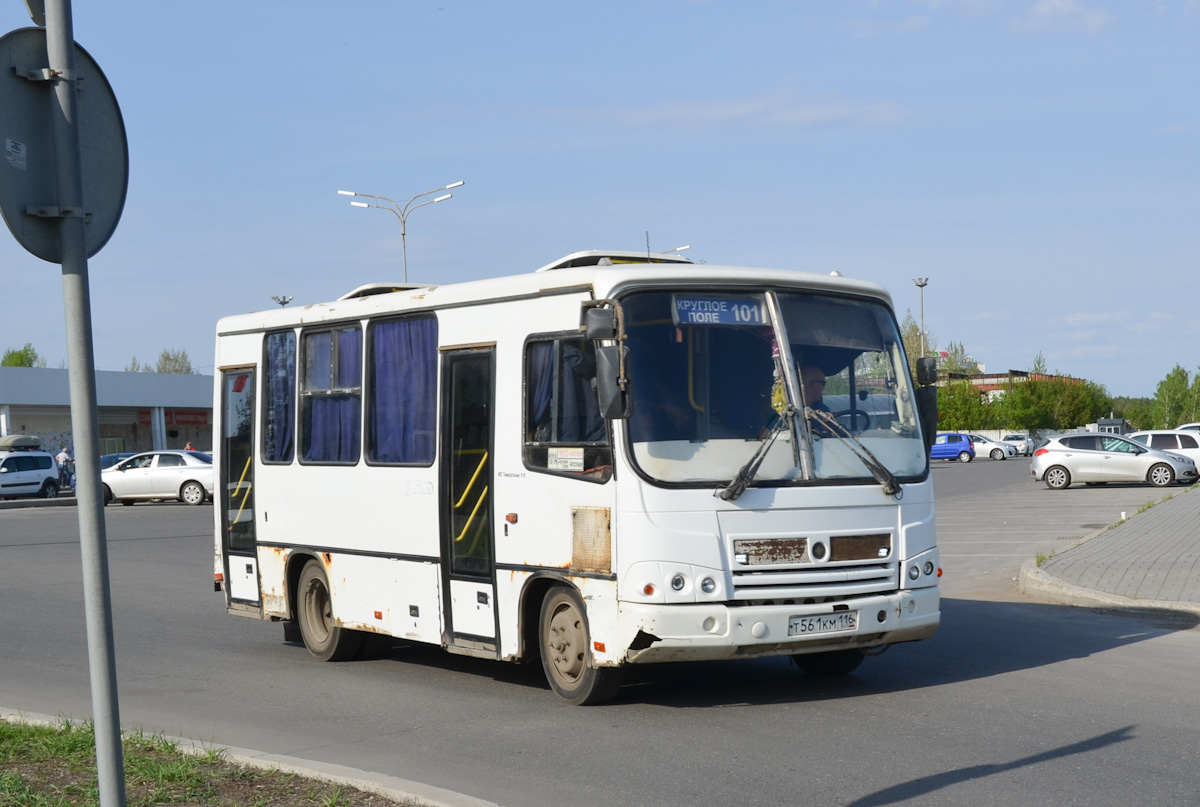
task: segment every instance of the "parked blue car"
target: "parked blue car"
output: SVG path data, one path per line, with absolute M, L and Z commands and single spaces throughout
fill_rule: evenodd
M 102 470 L 111 467 L 120 461 L 127 458 L 134 456 L 136 452 L 124 452 L 120 453 L 113 453 L 102 455 L 100 464 Z
M 974 460 L 975 454 L 969 435 L 961 433 L 944 433 L 937 435 L 930 454 L 931 459 L 956 460 L 966 463 Z

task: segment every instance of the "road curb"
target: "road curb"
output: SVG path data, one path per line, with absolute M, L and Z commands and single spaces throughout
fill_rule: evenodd
M 225 760 L 266 770 L 276 770 L 354 788 L 418 807 L 502 807 L 496 803 L 479 799 L 463 794 L 414 781 L 370 772 L 332 763 L 325 763 L 212 743 L 201 743 L 190 739 L 160 735 L 168 742 L 176 744 L 182 753 L 206 756 L 218 749 Z M 15 710 L 0 706 L 0 717 L 11 722 L 53 726 L 59 725 L 64 718 Z M 83 721 L 69 719 L 73 724 Z
M 1200 616 L 1200 604 L 1165 600 L 1142 600 L 1074 585 L 1046 573 L 1037 566 L 1036 560 L 1028 560 L 1021 567 L 1019 577 L 1019 588 L 1021 592 L 1045 601 L 1083 607 L 1097 607 L 1144 611 L 1148 610 L 1187 613 Z
M 52 499 L 28 498 L 0 500 L 0 510 L 32 508 L 73 506 L 77 505 L 73 495 L 61 494 L 57 497 Z

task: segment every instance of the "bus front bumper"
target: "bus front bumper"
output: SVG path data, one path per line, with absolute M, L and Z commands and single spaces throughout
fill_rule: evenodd
M 820 652 L 853 648 L 869 648 L 930 638 L 940 623 L 939 588 L 931 587 L 857 599 L 836 603 L 751 605 L 731 607 L 725 604 L 656 605 L 619 602 L 619 628 L 626 652 L 612 663 L 648 663 L 745 658 Z

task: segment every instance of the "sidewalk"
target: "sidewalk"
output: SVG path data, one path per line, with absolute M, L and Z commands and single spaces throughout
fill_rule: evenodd
M 1027 561 L 1020 570 L 1020 590 L 1038 599 L 1080 606 L 1173 610 L 1200 615 L 1200 490 L 1192 488 L 1169 488 L 1162 495 L 1173 497 L 1129 518 L 1114 528 L 1101 530 L 1085 538 L 1081 544 L 1045 560 L 1039 568 L 1034 560 Z

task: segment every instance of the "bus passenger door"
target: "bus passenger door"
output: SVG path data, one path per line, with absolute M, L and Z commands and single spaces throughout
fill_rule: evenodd
M 443 584 L 448 644 L 481 649 L 494 646 L 496 638 L 492 488 L 492 463 L 494 408 L 494 348 L 452 351 L 443 355 L 443 395 L 440 493 Z
M 222 520 L 225 587 L 230 602 L 258 604 L 261 596 L 258 576 L 253 498 L 253 449 L 255 445 L 254 411 L 255 368 L 241 368 L 222 371 L 221 434 L 220 464 L 214 494 L 224 516 Z

